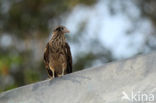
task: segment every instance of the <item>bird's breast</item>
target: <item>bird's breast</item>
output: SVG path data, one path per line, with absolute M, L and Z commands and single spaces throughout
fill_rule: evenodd
M 61 74 L 62 73 L 62 69 L 66 69 L 67 65 L 66 56 L 64 54 L 60 53 L 53 53 L 55 54 L 51 54 L 49 60 L 49 66 L 54 69 L 56 73 Z

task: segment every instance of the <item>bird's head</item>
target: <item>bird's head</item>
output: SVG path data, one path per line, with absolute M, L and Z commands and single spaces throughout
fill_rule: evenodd
M 66 27 L 61 25 L 61 26 L 56 27 L 54 30 L 54 32 L 59 32 L 65 34 L 65 33 L 69 33 L 70 32 Z

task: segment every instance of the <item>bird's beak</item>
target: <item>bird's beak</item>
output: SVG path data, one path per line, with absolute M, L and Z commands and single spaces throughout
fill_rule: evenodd
M 65 28 L 64 33 L 70 33 L 70 32 L 67 28 L 66 30 Z

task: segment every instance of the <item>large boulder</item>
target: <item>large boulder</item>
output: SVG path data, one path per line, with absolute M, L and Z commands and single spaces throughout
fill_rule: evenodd
M 58 78 L 51 80 L 47 80 L 17 88 L 0 94 L 0 103 L 145 103 L 147 102 L 156 103 L 156 52 L 146 55 L 138 56 L 130 59 L 114 62 L 103 65 L 103 66 L 86 69 L 81 71 L 77 72 Z

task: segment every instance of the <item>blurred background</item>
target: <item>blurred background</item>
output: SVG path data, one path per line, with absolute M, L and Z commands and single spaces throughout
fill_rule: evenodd
M 60 24 L 65 26 L 72 32 L 66 36 L 71 48 L 73 59 L 73 72 L 80 70 L 91 67 L 101 65 L 106 63 L 123 59 L 142 54 L 148 53 L 156 49 L 156 0 L 0 0 L 0 92 L 4 91 L 24 85 L 43 80 L 48 79 L 47 72 L 44 67 L 43 60 L 43 54 L 44 48 L 46 44 L 51 37 L 53 28 Z

